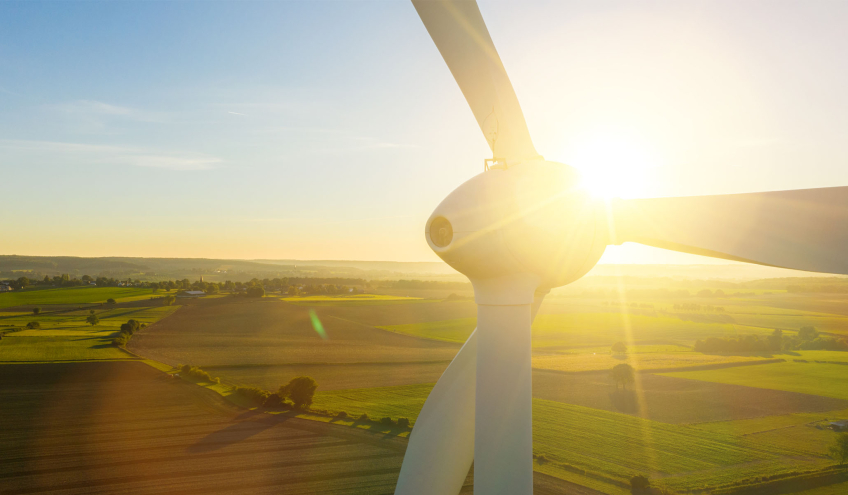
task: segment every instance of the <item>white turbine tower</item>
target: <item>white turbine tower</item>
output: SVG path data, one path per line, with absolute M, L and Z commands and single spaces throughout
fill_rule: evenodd
M 457 495 L 473 462 L 476 495 L 524 495 L 532 493 L 531 354 L 530 328 L 535 312 L 548 290 L 578 280 L 596 264 L 607 245 L 630 241 L 671 250 L 773 266 L 831 273 L 848 273 L 848 187 L 712 196 L 629 200 L 618 200 L 609 205 L 592 199 L 577 186 L 578 174 L 568 165 L 545 161 L 534 149 L 519 103 L 474 0 L 411 0 L 457 82 L 494 154 L 485 172 L 462 184 L 437 207 L 424 227 L 428 244 L 444 261 L 471 279 L 478 308 L 478 326 L 435 386 L 415 423 L 398 481 L 395 495 Z

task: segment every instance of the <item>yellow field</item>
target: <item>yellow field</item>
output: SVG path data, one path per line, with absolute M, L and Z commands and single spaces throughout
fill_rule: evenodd
M 604 353 L 595 353 L 540 355 L 532 357 L 533 368 L 571 372 L 575 371 L 608 370 L 618 364 L 627 363 L 638 370 L 671 369 L 695 366 L 763 360 L 765 358 L 758 356 L 734 356 L 710 355 L 693 352 L 667 353 L 629 353 L 625 355 L 614 355 L 608 352 Z

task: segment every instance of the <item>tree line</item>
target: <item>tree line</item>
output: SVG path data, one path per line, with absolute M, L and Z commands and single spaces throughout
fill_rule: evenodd
M 743 352 L 775 352 L 797 350 L 825 350 L 848 351 L 848 340 L 829 337 L 820 335 L 816 328 L 811 326 L 806 326 L 799 329 L 796 335 L 785 334 L 782 330 L 776 329 L 769 335 L 764 337 L 752 335 L 733 337 L 710 337 L 704 340 L 697 340 L 694 347 L 695 352 L 714 353 Z

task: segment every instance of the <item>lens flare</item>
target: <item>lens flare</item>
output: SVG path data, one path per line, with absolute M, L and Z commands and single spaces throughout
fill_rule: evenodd
M 328 340 L 328 337 L 320 320 L 314 310 L 310 309 L 309 314 L 310 318 L 313 328 L 320 337 L 324 340 Z

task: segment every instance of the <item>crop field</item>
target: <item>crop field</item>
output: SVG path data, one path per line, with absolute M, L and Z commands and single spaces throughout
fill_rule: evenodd
M 353 428 L 283 416 L 268 415 L 235 407 L 209 390 L 172 378 L 140 362 L 106 362 L 102 363 L 24 364 L 0 366 L 0 468 L 0 494 L 17 495 L 45 493 L 86 494 L 139 493 L 222 494 L 291 494 L 364 495 L 393 493 L 407 440 Z M 568 493 L 579 495 L 601 495 L 597 492 L 541 475 L 534 480 L 535 492 L 544 495 Z M 471 494 L 470 482 L 461 492 Z
M 65 493 L 281 493 L 385 493 L 393 491 L 405 444 L 340 427 L 291 418 L 284 421 L 265 415 L 237 410 L 207 390 L 173 379 L 139 362 L 57 364 L 53 365 L 0 365 L 0 424 L 0 484 L 4 495 L 61 491 Z
M 624 355 L 614 355 L 607 350 L 599 353 L 571 352 L 560 354 L 536 355 L 532 358 L 533 368 L 572 372 L 579 371 L 608 370 L 619 363 L 628 363 L 637 370 L 651 370 L 683 368 L 687 367 L 733 363 L 744 363 L 769 360 L 759 356 L 710 355 L 688 351 L 665 353 L 660 352 L 652 353 L 628 353 Z
M 0 332 L 8 332 L 0 342 L 0 362 L 34 362 L 133 359 L 132 355 L 112 345 L 112 341 L 121 324 L 130 319 L 135 319 L 142 323 L 151 324 L 176 311 L 178 306 L 156 306 L 127 308 L 94 309 L 101 322 L 94 326 L 89 325 L 84 319 L 90 314 L 88 310 L 49 312 L 34 315 L 30 312 L 26 313 L 0 313 L 0 325 L 13 325 L 17 330 L 32 321 L 40 323 L 41 329 L 28 329 L 11 332 L 4 327 L 0 327 Z
M 393 362 L 358 363 L 312 363 L 265 365 L 204 366 L 203 369 L 235 385 L 243 385 L 258 386 L 264 389 L 274 391 L 293 377 L 305 374 L 315 379 L 319 385 L 319 391 L 354 389 L 364 386 L 378 386 L 385 387 L 424 383 L 435 383 L 451 361 L 444 361 L 399 363 Z
M 750 367 L 668 373 L 664 373 L 667 376 L 720 383 L 804 393 L 843 399 L 848 399 L 848 369 L 847 365 L 792 361 Z
M 833 411 L 848 408 L 848 401 L 805 394 L 673 378 L 652 374 L 641 374 L 635 390 L 618 391 L 606 373 L 564 374 L 535 370 L 533 376 L 533 396 L 539 399 L 577 405 L 595 409 L 637 416 L 659 422 L 674 424 L 690 424 L 712 422 L 724 422 L 708 424 L 733 424 L 737 420 L 803 413 L 826 415 Z M 350 414 L 383 414 L 383 406 L 412 419 L 416 418 L 433 383 L 399 386 L 327 391 L 318 390 L 316 401 L 322 409 L 344 410 Z M 719 428 L 715 431 L 738 434 L 733 428 L 724 431 Z
M 533 407 L 534 429 L 534 452 L 545 455 L 549 463 L 539 467 L 544 472 L 609 493 L 617 493 L 634 472 L 648 472 L 662 478 L 662 484 L 677 489 L 701 488 L 705 483 L 719 484 L 741 478 L 762 476 L 803 467 L 813 469 L 825 466 L 830 462 L 819 453 L 799 451 L 798 445 L 781 446 L 770 443 L 766 449 L 756 441 L 728 433 L 646 420 L 636 416 L 536 398 Z M 328 392 L 316 395 L 316 407 L 344 411 L 352 415 L 366 413 L 373 417 L 389 416 L 414 418 L 420 410 L 432 385 L 409 386 Z M 575 473 L 575 468 L 590 473 L 594 478 Z M 829 436 L 818 440 L 817 445 L 830 440 Z M 810 438 L 798 439 L 801 445 L 806 444 Z
M 824 467 L 829 461 L 820 457 L 798 457 L 797 452 L 771 447 L 767 449 L 743 438 L 703 431 L 680 425 L 670 425 L 621 414 L 536 399 L 534 403 L 534 449 L 556 463 L 579 468 L 623 483 L 634 472 L 654 473 L 661 484 L 676 490 L 683 490 L 703 487 L 705 483 L 716 485 L 744 478 L 761 476 L 794 469 Z M 563 469 L 563 478 L 568 479 L 568 471 Z
M 327 295 L 292 297 L 283 297 L 282 300 L 292 304 L 308 306 L 320 306 L 324 305 L 341 306 L 353 305 L 354 306 L 372 304 L 401 303 L 423 302 L 423 298 L 377 294 L 353 294 L 351 295 Z
M 170 365 L 192 364 L 201 366 L 231 383 L 262 386 L 274 390 L 294 376 L 305 374 L 315 376 L 323 390 L 434 382 L 459 350 L 459 345 L 392 334 L 363 324 L 335 317 L 321 307 L 313 308 L 326 338 L 322 338 L 313 325 L 309 308 L 270 298 L 255 300 L 243 298 L 195 301 L 155 326 L 136 335 L 127 347 L 133 352 Z M 393 308 L 420 304 L 388 305 Z
M 671 299 L 634 298 L 635 307 L 600 298 L 553 295 L 546 301 L 533 327 L 533 365 L 534 429 L 537 471 L 590 488 L 585 493 L 627 494 L 629 476 L 644 473 L 655 485 L 685 492 L 789 472 L 821 469 L 834 463 L 824 455 L 835 434 L 825 427 L 828 420 L 848 419 L 848 365 L 848 352 L 810 351 L 728 355 L 696 353 L 691 348 L 696 339 L 756 334 L 763 337 L 779 327 L 790 333 L 807 324 L 838 335 L 848 319 L 848 298 L 759 292 L 751 296 Z M 222 395 L 231 384 L 257 386 L 273 391 L 293 377 L 307 374 L 319 383 L 313 407 L 357 415 L 415 419 L 433 385 L 476 325 L 476 304 L 460 297 L 437 299 L 429 292 L 392 290 L 382 294 L 250 298 L 225 296 L 186 301 L 180 308 L 155 306 L 149 294 L 128 295 L 117 308 L 94 307 L 102 322 L 95 328 L 83 323 L 89 311 L 68 304 L 35 316 L 20 305 L 0 313 L 0 333 L 7 324 L 17 329 L 36 318 L 42 329 L 9 332 L 0 343 L 0 362 L 125 359 L 99 365 L 144 365 L 110 344 L 112 333 L 129 318 L 157 324 L 136 334 L 127 347 L 133 353 L 169 365 L 194 364 L 223 380 Z M 231 455 L 238 472 L 253 473 L 245 486 L 216 472 L 210 476 L 233 491 L 264 492 L 274 480 L 295 488 L 290 492 L 391 493 L 405 440 L 378 433 L 358 432 L 399 443 L 400 451 L 348 436 L 349 426 L 243 412 L 241 417 L 218 398 L 193 402 L 213 414 L 230 415 L 224 431 L 239 438 L 231 444 L 201 452 L 168 438 L 176 448 L 166 451 L 149 443 L 138 474 L 111 470 L 103 452 L 112 452 L 92 426 L 81 429 L 77 438 L 94 438 L 97 457 L 81 466 L 86 475 L 60 473 L 46 482 L 105 477 L 151 484 L 145 473 L 162 473 L 170 491 L 203 491 L 178 476 L 188 468 L 204 481 L 215 466 L 222 474 Z M 270 457 L 245 457 L 256 447 L 276 452 L 292 442 L 282 429 L 312 432 L 314 437 L 344 439 L 347 448 L 366 452 L 365 458 L 339 449 L 324 460 L 309 447 Z M 624 391 L 611 380 L 610 367 L 625 362 L 642 371 Z M 172 421 L 152 414 L 151 420 L 129 415 L 132 440 L 159 418 L 167 431 Z M 90 396 L 89 412 L 111 405 L 114 399 Z M 722 311 L 683 310 L 678 303 L 722 306 Z M 163 467 L 152 460 L 154 451 L 183 467 Z M 628 346 L 626 354 L 612 354 L 609 347 L 619 340 Z M 371 468 L 372 448 L 376 459 L 385 454 L 389 466 Z M 247 425 L 260 425 L 255 433 L 238 436 Z M 53 411 L 37 416 L 61 424 Z M 187 437 L 196 429 L 184 422 L 179 424 Z M 119 430 L 115 419 L 105 423 L 106 431 Z M 176 412 L 172 416 L 195 418 L 194 413 Z M 100 391 L 111 395 L 111 386 L 98 386 Z M 118 485 L 103 483 L 104 494 Z M 358 469 L 365 473 L 361 479 L 350 474 Z M 0 466 L 0 486 L 5 475 Z
M 803 492 L 798 492 L 794 495 L 843 495 L 848 492 L 848 482 L 845 482 L 837 484 L 801 491 Z
M 467 318 L 476 319 L 477 311 L 476 305 L 473 300 L 461 300 L 447 301 L 422 299 L 418 304 L 377 304 L 355 306 L 345 305 L 336 305 L 323 308 L 326 314 L 339 318 L 377 327 L 396 325 L 425 323 Z M 474 327 L 473 323 L 470 328 L 465 327 L 469 334 Z
M 688 343 L 711 336 L 745 335 L 750 334 L 766 335 L 772 331 L 759 328 L 728 324 L 685 321 L 675 317 L 607 312 L 603 313 L 552 314 L 540 314 L 532 326 L 533 348 L 567 348 L 585 346 L 609 345 L 617 341 L 629 342 L 662 341 Z M 451 320 L 380 326 L 385 329 L 396 333 L 450 342 L 464 342 L 476 326 L 476 318 L 463 318 Z
M 21 306 L 86 304 L 106 302 L 107 299 L 112 298 L 119 302 L 149 298 L 153 296 L 152 289 L 125 287 L 68 287 L 64 288 L 38 289 L 15 291 L 0 294 L 0 308 Z

